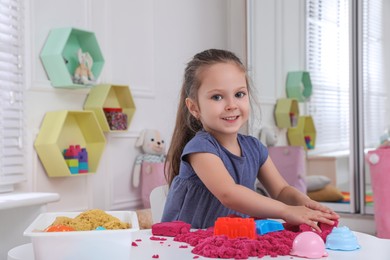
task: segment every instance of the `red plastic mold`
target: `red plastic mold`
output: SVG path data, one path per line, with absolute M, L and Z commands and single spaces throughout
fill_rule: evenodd
M 229 238 L 239 238 L 239 237 L 252 239 L 256 239 L 256 227 L 255 222 L 253 218 L 235 218 L 225 217 L 221 217 L 216 220 L 214 228 L 214 235 L 225 235 Z

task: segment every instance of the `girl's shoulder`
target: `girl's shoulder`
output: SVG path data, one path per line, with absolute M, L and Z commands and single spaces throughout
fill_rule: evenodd
M 198 131 L 195 136 L 185 145 L 183 153 L 186 154 L 186 153 L 199 152 L 207 152 L 218 153 L 216 152 L 220 150 L 220 145 L 217 141 L 212 135 L 205 131 Z
M 214 144 L 218 143 L 216 139 L 209 133 L 207 131 L 201 130 L 202 131 L 198 131 L 195 135 L 187 144 L 187 145 L 203 143 L 214 143 Z

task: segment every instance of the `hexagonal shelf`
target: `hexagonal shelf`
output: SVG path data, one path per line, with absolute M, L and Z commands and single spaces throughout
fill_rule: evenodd
M 136 109 L 134 101 L 130 90 L 128 86 L 121 85 L 100 84 L 95 86 L 91 89 L 87 98 L 84 105 L 84 109 L 92 111 L 95 113 L 99 123 L 101 127 L 104 132 L 111 132 L 124 131 L 122 130 L 113 130 L 111 129 L 104 111 L 104 108 L 120 108 L 127 117 L 127 130 L 130 124 Z
M 94 61 L 91 70 L 96 80 L 100 75 L 104 64 L 104 60 L 96 38 L 95 33 L 73 28 L 58 28 L 51 30 L 40 55 L 41 60 L 53 87 L 76 88 L 84 88 L 92 85 L 78 84 L 73 81 L 73 76 L 76 69 L 79 65 L 78 55 L 78 51 L 81 47 L 82 52 L 88 52 Z
M 288 129 L 287 133 L 289 144 L 293 146 L 302 146 L 306 150 L 315 148 L 316 131 L 313 120 L 311 116 L 300 116 L 298 120 L 298 123 L 296 127 L 290 128 Z
M 293 72 L 289 72 L 287 75 L 286 87 L 287 97 L 296 99 L 300 102 L 306 101 L 311 95 L 312 93 L 312 85 L 309 72 L 303 71 L 295 71 Z
M 89 173 L 95 173 L 106 144 L 106 140 L 94 113 L 90 111 L 72 111 L 63 110 L 59 111 L 47 112 L 42 123 L 39 133 L 35 141 L 34 146 L 41 161 L 49 177 L 77 176 L 83 174 L 71 174 L 64 158 L 63 151 L 71 145 L 80 145 L 80 147 L 85 147 L 88 153 L 88 157 Z
M 299 114 L 299 110 L 298 101 L 295 99 L 283 98 L 277 100 L 277 103 L 275 109 L 275 113 L 274 111 L 276 124 L 279 128 L 285 128 L 294 127 L 297 125 Z

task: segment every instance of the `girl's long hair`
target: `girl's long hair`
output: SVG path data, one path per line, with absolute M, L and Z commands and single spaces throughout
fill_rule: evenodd
M 202 125 L 200 121 L 195 118 L 188 110 L 185 103 L 186 98 L 190 98 L 196 102 L 197 102 L 197 94 L 201 83 L 199 75 L 201 71 L 212 65 L 219 63 L 234 63 L 246 73 L 246 68 L 235 54 L 229 51 L 214 49 L 209 49 L 195 55 L 191 61 L 187 64 L 182 85 L 175 126 L 171 141 L 171 144 L 168 150 L 165 171 L 167 182 L 170 186 L 173 180 L 179 173 L 181 159 L 181 155 L 185 146 L 195 135 L 198 131 L 202 129 Z M 249 83 L 248 76 L 245 77 L 249 88 Z

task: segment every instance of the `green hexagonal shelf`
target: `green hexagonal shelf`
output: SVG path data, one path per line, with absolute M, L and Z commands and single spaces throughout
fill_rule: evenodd
M 122 109 L 122 113 L 127 115 L 127 130 L 130 124 L 136 109 L 135 105 L 129 86 L 123 85 L 100 84 L 95 86 L 91 89 L 87 98 L 84 105 L 84 109 L 92 111 L 95 113 L 101 127 L 104 132 L 111 132 L 124 131 L 122 130 L 113 130 L 110 126 L 105 113 L 104 108 L 118 108 Z
M 95 173 L 106 144 L 106 140 L 94 113 L 90 111 L 72 111 L 63 110 L 57 111 L 47 112 L 42 123 L 39 133 L 34 143 L 35 149 L 49 177 L 77 176 L 83 174 L 71 174 L 68 166 L 64 158 L 63 151 L 71 145 L 78 145 L 87 149 L 88 155 L 88 163 L 89 169 L 88 173 Z
M 295 146 L 302 146 L 306 150 L 315 148 L 316 135 L 316 131 L 315 126 L 313 120 L 311 116 L 300 116 L 298 120 L 298 123 L 296 127 L 288 128 L 287 134 L 288 140 L 290 145 Z
M 76 69 L 79 65 L 78 55 L 78 51 L 81 47 L 82 52 L 88 52 L 94 61 L 91 70 L 96 80 L 100 76 L 104 63 L 104 59 L 94 33 L 83 30 L 72 28 L 58 28 L 51 30 L 40 55 L 41 60 L 53 87 L 74 88 L 83 88 L 91 86 L 89 85 L 74 83 L 73 78 Z
M 298 101 L 295 99 L 283 98 L 282 99 L 278 99 L 275 108 L 275 112 L 274 112 L 276 124 L 279 128 L 285 128 L 294 127 L 297 125 L 299 114 L 299 110 Z
M 306 101 L 311 95 L 312 93 L 312 85 L 309 72 L 303 71 L 292 71 L 294 72 L 289 72 L 287 75 L 286 87 L 287 97 L 296 99 L 300 102 Z

